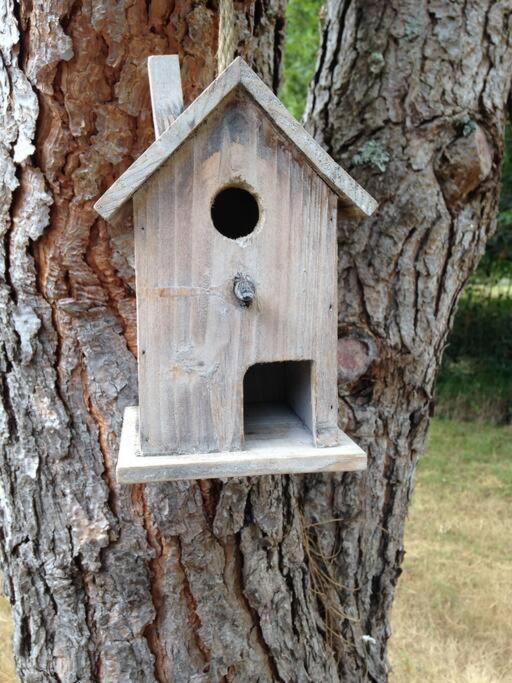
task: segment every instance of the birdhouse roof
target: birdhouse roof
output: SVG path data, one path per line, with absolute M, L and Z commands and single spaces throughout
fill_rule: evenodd
M 189 137 L 209 116 L 229 94 L 239 87 L 245 90 L 277 128 L 292 144 L 325 182 L 340 198 L 343 203 L 362 215 L 371 215 L 377 206 L 376 201 L 342 168 L 336 163 L 292 116 L 273 93 L 246 63 L 243 59 L 237 58 L 196 99 L 114 183 L 95 204 L 96 211 L 105 219 L 111 219 L 120 208 Z

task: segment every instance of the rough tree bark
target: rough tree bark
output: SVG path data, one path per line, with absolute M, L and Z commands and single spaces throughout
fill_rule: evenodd
M 495 224 L 504 129 L 512 75 L 512 2 L 508 0 L 424 0 L 329 0 L 326 9 L 321 48 L 307 106 L 309 130 L 381 203 L 376 216 L 364 222 L 339 226 L 339 387 L 342 417 L 350 433 L 368 446 L 369 466 L 366 477 L 347 476 L 332 486 L 337 504 L 327 503 L 319 517 L 341 517 L 340 526 L 324 535 L 325 553 L 338 541 L 341 552 L 335 560 L 341 603 L 357 620 L 343 623 L 342 659 L 339 669 L 342 680 L 383 680 L 386 676 L 385 645 L 390 634 L 389 613 L 403 555 L 403 530 L 417 459 L 423 450 L 428 421 L 433 408 L 434 382 L 461 289 L 477 264 Z M 373 637 L 365 649 L 360 640 L 364 631 Z
M 21 2 L 0 0 L 1 175 L 0 315 L 1 557 L 15 621 L 14 647 L 19 675 L 25 681 L 383 681 L 386 677 L 385 645 L 389 634 L 389 611 L 403 553 L 402 530 L 416 459 L 423 446 L 436 371 L 458 294 L 482 251 L 494 220 L 505 105 L 509 91 L 512 56 L 510 2 L 335 1 L 328 5 L 321 55 L 309 102 L 310 128 L 336 158 L 345 163 L 382 204 L 376 219 L 340 227 L 340 396 L 344 426 L 370 450 L 369 471 L 364 475 L 285 477 L 117 487 L 113 473 L 123 407 L 137 402 L 131 226 L 109 226 L 96 218 L 91 203 L 153 138 L 144 59 L 150 54 L 179 52 L 188 102 L 214 77 L 218 7 L 207 2 Z M 237 4 L 239 50 L 274 88 L 278 84 L 283 24 L 283 0 Z

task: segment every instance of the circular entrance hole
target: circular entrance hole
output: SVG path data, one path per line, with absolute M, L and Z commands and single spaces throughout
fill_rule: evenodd
M 231 239 L 235 239 L 249 235 L 253 231 L 257 224 L 259 219 L 259 208 L 256 198 L 248 191 L 240 187 L 227 187 L 219 192 L 214 199 L 211 209 L 211 215 L 214 226 L 224 236 Z

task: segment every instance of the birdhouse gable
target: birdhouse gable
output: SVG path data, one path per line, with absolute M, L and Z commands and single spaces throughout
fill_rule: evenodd
M 104 219 L 111 219 L 122 206 L 196 131 L 221 105 L 224 100 L 241 89 L 257 104 L 260 115 L 268 118 L 276 128 L 290 143 L 339 198 L 343 205 L 362 215 L 370 215 L 376 209 L 376 202 L 357 182 L 336 163 L 291 115 L 272 92 L 241 58 L 237 59 L 194 101 L 118 179 L 96 203 L 95 208 Z
M 167 240 L 179 241 L 182 256 L 179 260 L 185 269 L 197 266 L 199 254 L 219 243 L 224 252 L 238 254 L 240 245 L 248 248 L 244 251 L 254 254 L 265 244 L 271 248 L 274 243 L 293 237 L 301 253 L 319 248 L 318 241 L 330 218 L 328 214 L 338 208 L 338 197 L 306 160 L 304 156 L 262 111 L 260 107 L 244 89 L 234 89 L 210 115 L 133 195 L 135 213 L 141 205 L 152 216 L 144 219 L 144 236 L 153 223 L 153 216 L 162 212 L 158 244 L 152 245 L 150 258 L 159 258 L 165 249 Z M 192 268 L 181 276 L 186 280 L 191 272 L 201 272 L 200 268 Z M 305 233 L 318 233 L 311 241 Z M 147 249 L 146 240 L 140 240 L 141 248 Z M 193 243 L 188 249 L 183 240 Z M 286 266 L 293 269 L 297 261 Z M 169 272 L 162 263 L 162 272 Z

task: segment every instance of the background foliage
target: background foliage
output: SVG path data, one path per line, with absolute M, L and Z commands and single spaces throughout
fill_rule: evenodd
M 299 120 L 303 117 L 308 87 L 315 70 L 316 55 L 320 40 L 320 25 L 323 2 L 319 0 L 289 0 L 287 8 L 287 22 L 285 44 L 283 81 L 279 95 L 283 102 L 295 117 Z

